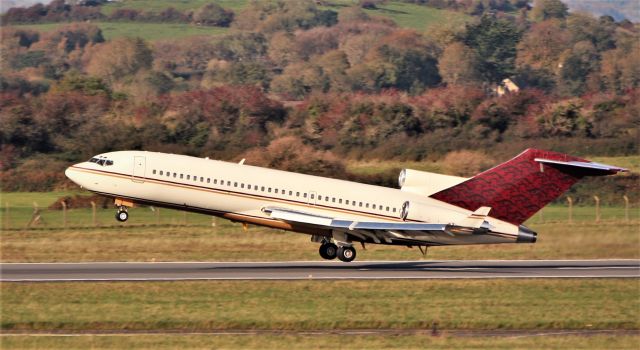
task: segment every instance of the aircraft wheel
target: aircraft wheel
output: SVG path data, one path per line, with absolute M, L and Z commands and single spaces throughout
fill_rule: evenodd
M 354 260 L 356 256 L 356 249 L 350 246 L 343 246 L 338 248 L 337 252 L 337 256 L 341 261 L 346 262 L 350 262 Z
M 124 222 L 128 220 L 128 212 L 123 210 L 119 210 L 116 214 L 116 219 L 121 222 Z
M 320 245 L 319 252 L 320 256 L 324 259 L 329 260 L 335 259 L 337 256 L 337 252 L 338 248 L 335 244 L 331 243 L 325 243 Z

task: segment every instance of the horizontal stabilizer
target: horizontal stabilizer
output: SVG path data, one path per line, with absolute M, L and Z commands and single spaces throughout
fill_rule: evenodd
M 492 208 L 484 206 L 479 208 L 467 217 L 461 221 L 456 223 L 457 225 L 465 227 L 479 228 L 482 227 L 485 222 L 485 220 Z
M 561 161 L 539 158 L 535 158 L 534 161 L 556 167 L 565 167 L 569 171 L 573 171 L 577 172 L 582 176 L 590 176 L 609 175 L 621 172 L 626 172 L 629 170 L 624 168 L 593 162 L 571 161 Z

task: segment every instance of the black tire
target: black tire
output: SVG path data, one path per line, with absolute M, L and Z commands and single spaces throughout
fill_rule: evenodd
M 337 251 L 337 258 L 344 262 L 349 262 L 353 261 L 356 257 L 356 249 L 350 246 L 342 246 L 344 247 L 339 247 Z
M 117 221 L 124 222 L 128 220 L 128 213 L 125 211 L 118 211 L 115 216 Z
M 320 256 L 324 259 L 329 260 L 335 259 L 337 256 L 337 252 L 338 248 L 335 244 L 331 243 L 325 243 L 320 246 L 319 251 Z

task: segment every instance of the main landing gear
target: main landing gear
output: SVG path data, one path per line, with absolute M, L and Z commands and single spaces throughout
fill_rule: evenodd
M 116 220 L 121 221 L 119 222 L 124 222 L 128 220 L 129 215 L 125 206 L 120 206 L 117 211 L 115 216 Z
M 344 262 L 350 262 L 354 260 L 356 256 L 356 251 L 354 247 L 350 246 L 342 246 L 338 247 L 336 244 L 328 242 L 323 242 L 319 249 L 319 253 L 321 257 L 327 260 L 331 260 L 337 258 Z

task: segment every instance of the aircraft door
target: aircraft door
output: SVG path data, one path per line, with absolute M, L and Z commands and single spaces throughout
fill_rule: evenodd
M 146 166 L 145 161 L 145 157 L 141 156 L 134 156 L 134 163 L 133 168 L 132 181 L 141 183 L 144 182 L 145 174 L 145 170 Z

